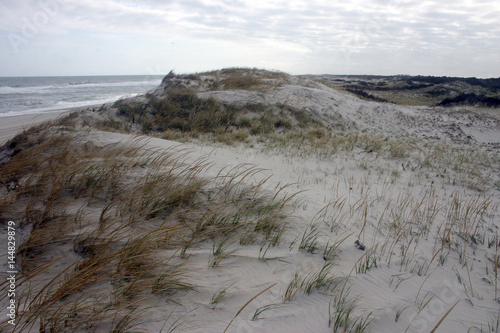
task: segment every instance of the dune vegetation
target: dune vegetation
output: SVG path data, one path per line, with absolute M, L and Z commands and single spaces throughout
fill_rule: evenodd
M 95 112 L 81 111 L 25 130 L 0 148 L 0 222 L 15 221 L 17 233 L 17 323 L 14 328 L 2 317 L 0 330 L 19 332 L 124 332 L 239 331 L 412 332 L 456 331 L 496 332 L 500 330 L 499 246 L 500 164 L 499 116 L 496 108 L 408 106 L 359 98 L 320 78 L 291 76 L 284 73 L 244 68 L 233 68 L 201 73 L 166 76 L 159 88 L 145 95 L 120 100 Z M 8 302 L 7 293 L 2 292 L 2 302 Z

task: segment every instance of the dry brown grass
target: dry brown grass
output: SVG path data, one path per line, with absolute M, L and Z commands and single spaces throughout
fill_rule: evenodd
M 189 281 L 189 250 L 208 242 L 224 243 L 229 239 L 247 245 L 250 241 L 278 245 L 286 227 L 286 204 L 293 196 L 286 193 L 286 186 L 277 188 L 274 193 L 267 190 L 266 179 L 258 180 L 261 170 L 252 165 L 242 165 L 220 172 L 211 181 L 203 176 L 211 165 L 205 157 L 190 162 L 188 152 L 177 149 L 154 151 L 146 149 L 143 144 L 96 146 L 69 128 L 61 135 L 61 127 L 45 124 L 22 134 L 9 142 L 2 151 L 4 157 L 0 171 L 2 221 L 9 215 L 9 219 L 20 221 L 19 233 L 25 233 L 18 250 L 17 260 L 21 265 L 18 279 L 19 301 L 16 331 L 21 332 L 35 327 L 41 331 L 125 331 L 139 324 L 148 299 L 159 297 L 169 300 L 178 299 L 179 292 L 195 288 Z M 215 261 L 224 259 L 223 253 L 215 253 Z M 4 320 L 0 327 L 7 327 Z

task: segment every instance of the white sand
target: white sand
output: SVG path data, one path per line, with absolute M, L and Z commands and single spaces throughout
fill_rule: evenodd
M 430 261 L 441 245 L 436 243 L 438 228 L 445 220 L 455 197 L 464 203 L 486 199 L 480 192 L 455 183 L 451 173 L 442 177 L 421 168 L 402 167 L 400 160 L 383 158 L 357 149 L 328 156 L 303 155 L 284 150 L 267 153 L 257 148 L 186 144 L 150 138 L 146 148 L 167 148 L 175 146 L 189 149 L 193 160 L 207 154 L 212 165 L 206 176 L 211 177 L 226 167 L 250 162 L 265 170 L 256 177 L 261 179 L 271 176 L 269 185 L 290 184 L 289 193 L 303 191 L 291 204 L 290 227 L 281 246 L 270 249 L 266 256 L 277 260 L 259 261 L 259 245 L 241 247 L 236 256 L 228 259 L 218 268 L 209 268 L 208 261 L 212 244 L 205 244 L 191 254 L 189 261 L 189 282 L 197 286 L 196 291 L 183 292 L 179 299 L 180 306 L 158 302 L 147 313 L 148 321 L 137 327 L 137 331 L 159 332 L 168 317 L 172 314 L 166 328 L 179 318 L 181 332 L 222 332 L 241 307 L 251 298 L 270 285 L 276 285 L 249 304 L 235 320 L 227 332 L 332 332 L 328 325 L 329 305 L 334 296 L 316 290 L 310 295 L 300 294 L 291 302 L 282 303 L 283 294 L 295 273 L 306 274 L 319 271 L 324 264 L 322 248 L 350 235 L 339 247 L 339 259 L 331 274 L 340 277 L 350 276 L 347 287 L 350 299 L 359 299 L 354 315 L 370 314 L 373 321 L 369 332 L 403 332 L 409 327 L 408 332 L 429 332 L 456 302 L 455 306 L 436 332 L 478 332 L 497 319 L 500 305 L 494 298 L 494 276 L 492 272 L 492 251 L 486 244 L 500 227 L 500 217 L 495 209 L 484 216 L 486 243 L 474 249 L 467 247 L 467 268 L 460 264 L 458 251 L 447 252 L 444 265 L 438 265 L 439 256 Z M 226 101 L 236 102 L 250 98 L 258 100 L 281 99 L 325 116 L 340 115 L 356 124 L 360 131 L 364 129 L 384 135 L 402 136 L 407 133 L 448 141 L 460 135 L 460 128 L 448 126 L 453 122 L 466 120 L 466 115 L 454 114 L 444 117 L 442 109 L 416 108 L 365 102 L 326 87 L 310 88 L 286 86 L 267 96 L 238 92 L 206 93 Z M 428 236 L 418 238 L 418 244 L 410 236 L 391 248 L 384 249 L 383 260 L 367 272 L 357 274 L 354 268 L 357 261 L 367 257 L 367 250 L 384 245 L 392 222 L 399 218 L 406 223 L 412 219 L 425 216 L 434 205 L 439 208 Z M 470 147 L 477 149 L 498 141 L 500 131 L 497 124 L 486 125 L 482 119 L 472 119 L 464 132 L 474 139 Z M 60 112 L 40 115 L 0 118 L 0 138 L 3 142 L 27 125 L 57 117 Z M 314 254 L 297 250 L 300 239 L 312 221 L 318 222 L 320 250 Z M 137 137 L 122 134 L 91 131 L 87 138 L 98 144 L 132 141 Z M 228 294 L 215 309 L 208 304 L 215 291 L 229 285 Z M 262 320 L 250 320 L 257 308 L 275 303 L 274 308 L 262 314 Z M 343 208 L 334 206 L 319 220 L 316 214 L 327 205 L 335 202 L 345 202 Z M 367 246 L 364 252 L 353 246 L 366 220 L 366 226 L 359 239 Z M 492 190 L 488 194 L 495 205 L 500 201 L 500 190 Z M 398 310 L 402 314 L 396 323 Z M 492 175 L 495 181 L 499 175 Z
M 53 120 L 62 115 L 71 111 L 72 110 L 66 109 L 67 110 L 48 111 L 41 113 L 35 114 L 21 115 L 0 117 L 0 145 L 2 145 L 17 134 L 30 127 L 45 121 Z
M 295 209 L 290 219 L 290 228 L 282 245 L 269 251 L 267 257 L 281 260 L 258 261 L 259 246 L 245 246 L 239 250 L 236 257 L 228 259 L 218 268 L 207 268 L 211 247 L 210 243 L 194 252 L 190 258 L 190 280 L 198 286 L 197 290 L 185 293 L 178 301 L 183 304 L 174 311 L 183 323 L 181 331 L 198 332 L 221 332 L 236 313 L 249 299 L 268 286 L 278 284 L 253 301 L 234 321 L 228 332 L 332 332 L 328 326 L 330 295 L 317 290 L 310 295 L 301 294 L 291 302 L 282 303 L 283 294 L 296 271 L 305 274 L 319 271 L 325 262 L 322 257 L 322 248 L 315 254 L 297 250 L 299 239 L 319 210 L 340 198 L 346 201 L 346 218 L 333 234 L 327 225 L 337 213 L 332 209 L 324 223 L 320 223 L 321 235 L 319 239 L 322 246 L 339 240 L 354 232 L 339 248 L 340 258 L 332 273 L 339 278 L 351 274 L 349 281 L 349 297 L 358 299 L 357 315 L 372 313 L 374 321 L 369 332 L 403 332 L 410 325 L 408 332 L 429 332 L 454 304 L 458 303 L 439 328 L 438 332 L 465 332 L 472 327 L 483 327 L 496 318 L 500 305 L 495 301 L 491 263 L 491 252 L 482 246 L 473 254 L 472 250 L 467 252 L 469 263 L 472 267 L 470 282 L 467 276 L 467 268 L 460 265 L 456 251 L 450 253 L 444 266 L 438 265 L 436 258 L 425 275 L 419 275 L 418 270 L 429 262 L 436 251 L 435 234 L 419 239 L 418 244 L 411 243 L 407 264 L 402 264 L 401 246 L 392 249 L 393 255 L 390 266 L 386 260 L 365 273 L 356 274 L 353 270 L 355 263 L 367 252 L 356 249 L 353 243 L 362 227 L 363 208 L 348 215 L 349 207 L 354 209 L 360 200 L 367 201 L 367 226 L 361 238 L 368 249 L 384 242 L 385 235 L 378 233 L 376 226 L 385 210 L 386 221 L 391 221 L 406 197 L 412 202 L 404 212 L 403 218 L 410 218 L 412 208 L 422 212 L 435 200 L 441 208 L 434 225 L 442 223 L 455 195 L 459 194 L 463 200 L 471 200 L 482 196 L 475 191 L 448 184 L 444 179 L 417 171 L 404 170 L 395 162 L 359 152 L 343 153 L 326 158 L 299 157 L 286 154 L 268 154 L 247 148 L 185 144 L 149 138 L 148 148 L 166 148 L 174 146 L 191 150 L 193 159 L 210 154 L 210 162 L 214 164 L 208 175 L 215 174 L 222 168 L 243 163 L 253 163 L 265 169 L 259 177 L 264 178 L 271 175 L 271 184 L 294 184 L 289 190 L 304 191 L 297 199 Z M 129 135 L 92 132 L 91 139 L 102 144 L 130 140 Z M 228 295 L 215 309 L 208 304 L 215 291 L 232 284 Z M 264 320 L 250 321 L 256 309 L 271 304 L 277 305 L 263 315 Z M 141 329 L 156 333 L 163 322 L 140 325 Z M 155 304 L 159 307 L 148 313 L 154 318 L 165 318 L 162 304 Z M 498 229 L 500 221 L 497 211 L 493 217 L 487 219 L 489 228 Z M 391 171 L 398 171 L 400 175 L 391 182 Z M 500 202 L 500 196 L 496 190 L 493 201 Z M 359 166 L 363 163 L 370 165 L 368 170 Z M 401 317 L 395 321 L 397 311 L 402 311 Z M 462 283 L 458 282 L 457 275 L 461 275 Z M 486 265 L 490 272 L 486 276 Z

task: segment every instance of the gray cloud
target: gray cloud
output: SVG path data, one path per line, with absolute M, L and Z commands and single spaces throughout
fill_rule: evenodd
M 130 52 L 140 58 L 139 52 L 157 52 L 152 56 L 159 63 L 163 57 L 183 68 L 198 70 L 200 60 L 188 64 L 186 54 L 199 46 L 205 55 L 203 66 L 211 66 L 207 59 L 212 59 L 214 68 L 219 65 L 218 59 L 233 63 L 248 62 L 247 66 L 276 64 L 291 72 L 361 72 L 374 74 L 407 73 L 414 74 L 459 75 L 468 66 L 467 75 L 488 76 L 500 76 L 500 69 L 493 55 L 500 56 L 500 28 L 498 24 L 500 5 L 493 1 L 477 1 L 457 0 L 452 3 L 423 0 L 417 1 L 356 0 L 349 2 L 315 0 L 311 1 L 293 0 L 288 1 L 238 0 L 175 0 L 160 2 L 152 0 L 133 1 L 65 0 L 28 0 L 15 2 L 0 1 L 2 46 L 12 44 L 12 35 L 22 36 L 28 30 L 27 25 L 35 26 L 37 35 L 57 39 L 59 35 L 62 43 L 77 39 L 88 48 L 92 44 L 106 54 L 108 47 L 123 47 L 127 43 L 131 44 Z M 28 42 L 18 45 L 19 50 L 28 49 L 32 52 L 43 52 L 43 45 L 37 50 L 35 43 L 27 43 L 37 37 L 29 36 Z M 223 52 L 228 47 L 249 51 L 243 56 L 237 57 L 238 52 Z M 53 42 L 50 46 L 64 50 L 64 45 Z M 0 61 L 13 56 L 2 51 Z M 142 45 L 142 50 L 133 49 L 133 44 Z M 470 50 L 480 50 L 481 54 L 476 55 Z M 166 48 L 173 43 L 179 47 Z M 50 15 L 49 6 L 54 11 Z M 416 68 L 423 72 L 415 73 Z

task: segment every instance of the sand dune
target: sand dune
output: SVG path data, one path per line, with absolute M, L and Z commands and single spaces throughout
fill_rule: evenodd
M 253 135 L 251 127 L 233 131 L 249 131 L 245 139 L 227 145 L 216 139 L 219 132 L 181 136 L 181 142 L 162 139 L 156 135 L 138 135 L 139 117 L 115 115 L 120 106 L 95 114 L 84 111 L 45 130 L 47 139 L 56 134 L 52 148 L 58 154 L 65 151 L 57 140 L 63 132 L 76 155 L 67 154 L 67 175 L 73 175 L 53 203 L 64 205 L 65 216 L 54 214 L 53 221 L 73 221 L 74 225 L 59 229 L 48 220 L 36 230 L 37 219 L 50 195 L 27 210 L 38 170 L 22 173 L 13 167 L 14 157 L 3 157 L 3 182 L 2 221 L 17 219 L 23 225 L 18 229 L 25 247 L 33 230 L 52 237 L 18 255 L 18 261 L 31 269 L 60 256 L 58 261 L 19 286 L 19 294 L 29 301 L 47 281 L 51 286 L 44 297 L 19 307 L 19 332 L 54 327 L 63 331 L 106 331 L 119 328 L 149 332 L 171 331 L 192 332 L 329 332 L 336 331 L 389 332 L 489 332 L 498 329 L 500 320 L 498 277 L 500 216 L 499 119 L 495 109 L 406 106 L 365 101 L 311 79 L 282 76 L 254 89 L 208 89 L 218 75 L 208 73 L 198 81 L 179 77 L 168 80 L 155 93 L 160 97 L 174 85 L 189 84 L 203 101 L 209 98 L 242 108 L 260 104 L 288 112 L 286 120 L 297 121 L 289 115 L 298 110 L 322 123 L 299 129 L 275 126 L 270 133 Z M 74 279 L 85 272 L 83 264 L 100 255 L 114 258 L 74 289 L 70 283 L 54 278 L 65 266 L 77 264 L 66 273 Z M 145 256 L 153 265 L 143 262 L 123 274 L 126 244 L 137 244 L 141 234 L 150 236 L 151 247 L 146 246 L 135 258 Z M 188 183 L 178 202 L 155 206 L 143 198 L 155 198 L 168 184 L 177 184 L 162 195 L 166 197 Z M 93 253 L 84 257 L 74 246 L 80 234 L 93 235 Z M 155 292 L 160 277 L 169 269 L 183 267 L 163 292 Z M 23 126 L 28 118 L 13 118 L 2 124 L 2 140 L 10 136 L 17 126 Z M 144 181 L 172 173 L 178 177 L 156 188 Z M 62 284 L 72 293 L 48 302 Z M 93 170 L 102 170 L 101 184 L 93 183 Z M 256 107 L 244 115 L 252 121 L 260 116 Z M 110 132 L 103 129 L 120 129 L 124 122 L 131 133 Z M 104 247 L 104 238 L 116 237 L 116 242 Z M 18 146 L 29 151 L 31 145 L 21 142 Z M 364 249 L 355 246 L 355 241 L 363 243 Z M 145 96 L 127 102 L 145 101 Z M 221 74 L 216 80 L 229 80 Z M 102 315 L 93 317 L 98 308 Z M 223 253 L 215 254 L 218 245 Z

